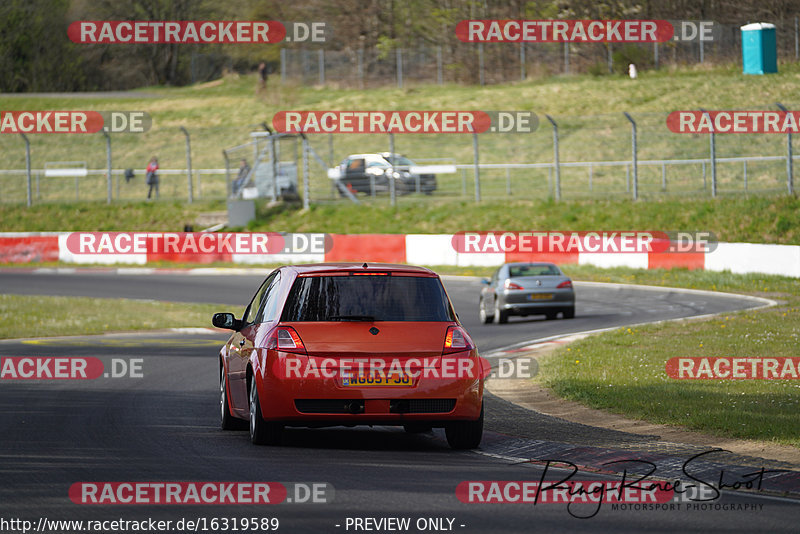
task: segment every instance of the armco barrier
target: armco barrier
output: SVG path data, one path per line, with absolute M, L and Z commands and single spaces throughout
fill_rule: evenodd
M 651 269 L 676 267 L 717 271 L 729 270 L 734 273 L 765 273 L 800 278 L 800 246 L 741 243 L 718 243 L 716 249 L 709 253 L 521 253 L 461 253 L 452 248 L 452 234 L 331 234 L 333 246 L 326 253 L 280 254 L 220 254 L 205 256 L 194 254 L 92 254 L 76 255 L 66 248 L 66 232 L 58 233 L 0 233 L 0 264 L 26 264 L 53 261 L 87 264 L 128 264 L 143 265 L 155 261 L 191 263 L 229 262 L 235 264 L 282 263 L 312 263 L 326 261 L 356 261 L 464 266 L 496 266 L 509 261 L 551 261 L 558 264 L 585 264 L 607 267 L 621 266 Z

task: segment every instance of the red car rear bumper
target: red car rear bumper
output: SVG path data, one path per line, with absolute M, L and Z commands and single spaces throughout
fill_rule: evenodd
M 458 420 L 475 420 L 480 416 L 483 392 L 483 380 L 479 371 L 476 376 L 457 377 L 435 370 L 427 374 L 420 372 L 410 387 L 374 386 L 360 387 L 344 386 L 341 376 L 329 377 L 287 378 L 275 372 L 285 354 L 270 350 L 263 365 L 254 368 L 263 419 L 271 421 L 280 421 L 290 425 L 341 424 L 345 425 L 384 424 L 400 425 L 409 422 L 441 423 Z M 479 370 L 480 362 L 474 350 L 470 355 L 461 357 L 473 358 Z

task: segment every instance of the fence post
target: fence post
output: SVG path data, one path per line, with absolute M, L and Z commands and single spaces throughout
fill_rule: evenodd
M 303 208 L 308 210 L 310 202 L 309 166 L 308 157 L 308 142 L 305 134 L 301 133 L 302 143 L 302 154 L 303 176 Z
M 319 81 L 320 86 L 325 84 L 325 68 L 324 49 L 320 49 L 318 52 L 318 59 Z
M 637 126 L 635 122 L 628 112 L 623 112 L 626 117 L 630 122 L 632 126 L 632 154 L 633 176 L 633 199 L 638 200 L 638 165 L 637 142 Z
M 287 72 L 287 48 L 281 48 L 280 53 L 280 60 L 281 66 L 280 64 L 281 74 L 281 82 L 284 83 L 286 82 Z
M 744 160 L 743 169 L 743 171 L 744 191 L 747 192 L 748 186 L 747 164 L 747 160 Z
M 656 71 L 659 67 L 659 51 L 658 42 L 654 42 L 654 68 Z
M 520 50 L 519 54 L 520 60 L 520 71 L 521 81 L 524 81 L 526 78 L 526 62 L 525 43 L 521 41 L 520 46 Z
M 226 187 L 227 198 L 230 198 L 232 194 L 232 190 L 230 176 L 230 161 L 229 156 L 226 150 L 222 150 L 222 152 L 225 162 Z
M 442 49 L 441 45 L 437 47 L 437 81 L 438 85 L 443 85 L 443 66 Z
M 107 164 L 107 204 L 111 204 L 112 200 L 112 157 L 111 140 L 106 128 L 105 127 L 101 130 L 106 140 Z
M 483 86 L 485 82 L 484 61 L 484 50 L 483 43 L 479 41 L 478 46 L 479 72 L 479 82 L 480 86 Z
M 20 133 L 24 141 L 26 146 L 25 150 L 26 156 L 27 197 L 27 206 L 31 208 L 32 202 L 31 170 L 30 145 L 29 141 L 27 137 L 24 133 Z M 38 185 L 38 179 L 36 184 Z M 38 192 L 38 187 L 37 188 L 37 194 Z
M 190 136 L 188 132 L 185 127 L 181 126 L 180 129 L 185 136 L 186 140 L 186 150 L 187 168 L 188 190 L 188 202 L 191 203 L 193 202 L 193 187 L 192 178 L 191 157 L 191 153 Z
M 334 142 L 333 133 L 328 133 L 328 167 L 333 169 L 334 165 Z M 332 199 L 336 197 L 337 190 L 336 181 L 331 180 L 331 191 Z
M 362 47 L 357 50 L 357 66 L 359 82 L 359 88 L 362 89 L 364 88 L 364 70 L 363 66 L 364 48 Z
M 569 74 L 569 44 L 568 42 L 564 42 L 564 49 L 563 53 L 564 59 L 564 70 L 565 74 Z
M 607 43 L 607 54 L 608 54 L 607 58 L 608 68 L 609 74 L 613 74 L 613 62 L 612 47 L 611 42 Z
M 270 134 L 269 138 L 270 156 L 270 165 L 272 170 L 271 191 L 271 201 L 276 202 L 278 197 L 277 184 L 277 175 L 278 169 L 277 164 L 276 141 L 274 135 Z
M 328 138 L 329 163 L 329 167 L 333 167 L 335 162 L 334 161 L 334 142 L 333 133 L 329 133 Z
M 392 206 L 396 206 L 396 185 L 394 177 L 394 171 L 395 149 L 394 137 L 393 133 L 389 133 L 390 147 L 390 159 L 389 161 L 390 165 L 389 182 L 390 198 L 390 202 Z
M 474 164 L 475 192 L 475 200 L 478 204 L 481 200 L 480 173 L 479 166 L 479 157 L 478 140 L 477 133 L 473 130 L 472 134 L 473 138 Z
M 545 115 L 548 120 L 551 124 L 553 128 L 553 142 L 554 156 L 555 178 L 555 200 L 560 202 L 561 194 L 560 171 L 559 147 L 558 128 L 557 124 L 551 116 Z
M 396 62 L 397 82 L 398 88 L 403 89 L 403 68 L 402 49 L 398 48 L 396 50 Z
M 791 130 L 788 128 L 787 135 L 787 186 L 789 195 L 793 195 L 794 191 L 793 186 L 793 161 L 792 138 Z M 789 111 L 780 103 L 776 103 L 776 106 L 785 113 Z
M 707 111 L 701 108 L 701 112 L 705 113 L 708 117 L 710 126 L 710 154 L 711 162 L 712 184 L 711 186 L 712 190 L 712 197 L 716 197 L 717 193 L 717 184 L 716 161 L 715 132 L 713 125 L 713 121 Z

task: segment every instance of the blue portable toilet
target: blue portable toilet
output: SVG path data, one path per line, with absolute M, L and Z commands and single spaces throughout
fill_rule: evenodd
M 776 32 L 775 25 L 768 23 L 752 23 L 741 27 L 743 63 L 743 73 L 759 75 L 770 73 L 777 73 Z

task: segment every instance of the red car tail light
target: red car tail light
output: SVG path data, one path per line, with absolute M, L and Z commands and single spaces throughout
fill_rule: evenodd
M 504 284 L 504 288 L 507 289 L 518 290 L 525 289 L 520 285 L 513 282 L 509 279 L 507 279 Z
M 467 351 L 471 350 L 475 348 L 474 344 L 467 332 L 461 326 L 449 326 L 447 330 L 442 354 L 448 354 Z
M 572 282 L 569 280 L 568 280 L 561 283 L 556 287 L 559 289 L 572 288 Z
M 279 327 L 274 330 L 269 339 L 267 346 L 268 349 L 273 349 L 285 352 L 307 355 L 305 347 L 300 337 L 294 329 L 293 327 Z

